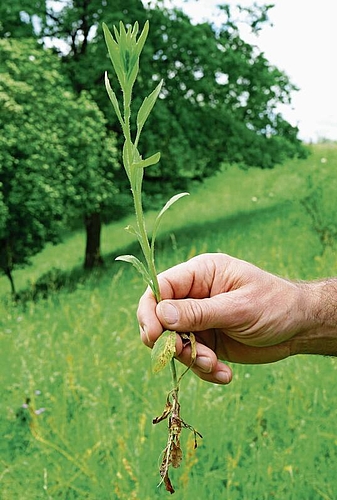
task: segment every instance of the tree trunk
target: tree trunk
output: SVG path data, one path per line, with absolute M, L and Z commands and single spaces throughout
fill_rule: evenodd
M 5 274 L 8 278 L 10 282 L 11 287 L 11 291 L 13 299 L 16 299 L 16 291 L 13 277 L 11 271 L 9 267 L 7 267 L 4 271 Z
M 85 260 L 84 265 L 84 269 L 92 269 L 103 264 L 103 260 L 100 254 L 100 244 L 101 224 L 101 220 L 100 213 L 93 213 L 85 216 L 86 238 Z
M 11 247 L 7 239 L 2 239 L 0 242 L 0 271 L 2 270 L 3 272 L 8 278 L 10 282 L 12 297 L 16 300 L 16 291 L 14 281 L 12 274 L 13 265 L 12 258 L 12 254 Z

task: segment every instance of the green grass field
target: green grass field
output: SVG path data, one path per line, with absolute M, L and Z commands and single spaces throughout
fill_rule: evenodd
M 115 255 L 128 252 L 134 240 L 123 229 L 128 220 L 104 227 L 103 248 L 106 264 L 104 269 L 88 277 L 81 272 L 85 236 L 78 232 L 56 247 L 49 246 L 33 260 L 32 266 L 14 273 L 17 286 L 27 296 L 34 293 L 42 276 L 52 269 L 58 281 L 51 279 L 45 298 L 14 304 L 9 300 L 9 285 L 4 277 L 0 277 L 0 434 L 0 500 L 77 499 L 103 500 L 118 499 L 152 500 L 170 496 L 158 483 L 158 462 L 166 441 L 166 424 L 152 425 L 152 418 L 161 413 L 170 384 L 169 369 L 153 377 L 150 368 L 150 352 L 140 343 L 136 318 L 137 303 L 144 286 L 130 265 L 114 261 Z M 299 356 L 275 364 L 258 366 L 233 365 L 234 379 L 228 387 L 212 386 L 189 374 L 182 380 L 182 417 L 204 435 L 196 451 L 193 447 L 193 433 L 184 432 L 184 462 L 172 475 L 177 500 L 203 499 L 254 500 L 335 500 L 337 496 L 337 398 L 336 393 L 337 361 L 333 358 Z M 270 271 L 290 278 L 309 279 L 337 274 L 336 246 L 330 237 L 336 224 L 337 198 L 336 194 L 337 146 L 316 145 L 306 160 L 291 161 L 270 171 L 229 167 L 205 183 L 192 187 L 190 197 L 180 200 L 166 215 L 158 242 L 158 269 L 163 269 L 202 252 L 225 252 L 252 262 Z M 300 201 L 309 194 L 317 215 L 315 223 Z M 149 213 L 148 222 L 150 227 L 154 215 Z

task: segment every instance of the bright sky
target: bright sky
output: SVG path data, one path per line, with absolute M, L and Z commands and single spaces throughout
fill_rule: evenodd
M 314 141 L 323 137 L 337 141 L 337 0 L 322 0 L 318 2 L 314 0 L 268 0 L 257 3 L 262 4 L 272 3 L 276 6 L 268 12 L 273 26 L 265 26 L 258 36 L 253 38 L 248 34 L 243 32 L 242 36 L 251 43 L 257 45 L 265 54 L 269 61 L 287 74 L 291 80 L 300 90 L 293 95 L 292 109 L 288 107 L 282 110 L 283 116 L 291 123 L 299 127 L 301 139 L 308 141 Z M 223 3 L 236 5 L 251 6 L 254 0 L 189 0 L 171 0 L 171 4 L 181 7 L 195 21 L 211 20 L 218 23 L 220 19 L 216 5 Z

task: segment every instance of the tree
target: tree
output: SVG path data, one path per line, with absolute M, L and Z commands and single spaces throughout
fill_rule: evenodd
M 113 182 L 113 172 L 117 165 L 115 144 L 112 136 L 108 139 L 106 133 L 105 119 L 92 99 L 84 92 L 79 99 L 73 92 L 69 82 L 60 70 L 60 60 L 56 55 L 37 46 L 36 42 L 28 39 L 21 40 L 0 40 L 0 264 L 0 268 L 10 278 L 13 294 L 15 291 L 11 273 L 14 266 L 27 263 L 30 257 L 40 251 L 47 241 L 58 242 L 63 226 L 80 214 L 86 217 L 100 212 L 106 203 L 111 203 L 116 189 Z M 87 259 L 100 259 L 95 248 L 96 254 L 87 255 Z
M 158 193 L 158 182 L 172 192 L 178 187 L 185 190 L 192 179 L 200 180 L 214 173 L 223 161 L 236 162 L 267 168 L 281 162 L 287 157 L 304 154 L 304 150 L 297 136 L 298 130 L 283 119 L 277 111 L 278 103 L 289 103 L 291 94 L 295 88 L 284 73 L 273 67 L 255 47 L 244 42 L 240 36 L 238 22 L 234 20 L 230 7 L 226 5 L 221 6 L 227 15 L 227 22 L 218 29 L 207 23 L 196 25 L 179 9 L 164 9 L 163 2 L 157 1 L 156 7 L 145 8 L 141 0 L 106 0 L 74 0 L 65 4 L 61 10 L 47 12 L 44 35 L 61 39 L 68 45 L 68 51 L 63 57 L 65 66 L 76 90 L 88 89 L 104 113 L 112 130 L 120 132 L 102 84 L 104 72 L 107 68 L 106 49 L 102 39 L 101 21 L 111 26 L 121 21 L 132 24 L 136 19 L 142 26 L 147 18 L 151 21 L 148 43 L 143 56 L 141 80 L 134 97 L 135 108 L 153 86 L 153 81 L 163 78 L 165 83 L 162 95 L 147 126 L 147 132 L 144 136 L 142 147 L 149 155 L 155 151 L 155 144 L 161 144 L 161 161 L 159 166 L 146 172 L 146 190 L 152 192 L 155 197 Z M 258 31 L 268 19 L 269 6 L 255 7 L 241 10 L 252 30 Z
M 141 26 L 150 19 L 150 33 L 142 58 L 142 70 L 134 96 L 135 109 L 152 89 L 154 82 L 163 78 L 165 83 L 159 100 L 148 122 L 140 145 L 146 156 L 151 156 L 160 144 L 161 163 L 153 169 L 147 169 L 144 183 L 146 192 L 150 194 L 146 207 L 161 197 L 173 194 L 177 189 L 186 190 L 192 180 L 201 180 L 211 175 L 226 161 L 269 168 L 289 157 L 306 154 L 297 136 L 298 130 L 290 125 L 277 111 L 278 104 L 290 102 L 291 93 L 295 88 L 284 73 L 273 67 L 255 47 L 244 42 L 229 6 L 225 5 L 221 7 L 227 15 L 227 20 L 219 29 L 207 23 L 195 25 L 181 10 L 164 8 L 162 1 L 152 2 L 152 7 L 146 8 L 140 0 L 56 0 L 51 3 L 36 0 L 26 9 L 20 10 L 19 21 L 30 24 L 38 37 L 48 45 L 53 44 L 63 62 L 62 69 L 68 76 L 76 93 L 89 92 L 105 115 L 108 130 L 116 132 L 121 146 L 122 136 L 103 84 L 103 76 L 109 65 L 101 25 L 103 20 L 110 27 L 122 21 L 126 24 L 138 21 Z M 252 30 L 258 31 L 268 19 L 269 6 L 259 7 L 255 5 L 252 9 L 241 10 Z M 115 170 L 115 182 L 121 193 L 127 190 L 125 177 Z M 97 235 L 100 229 L 99 211 L 86 225 Z
M 9 2 L 0 2 L 0 38 L 10 38 L 12 37 L 19 38 L 35 37 L 37 28 L 40 22 L 44 20 L 46 12 L 46 0 L 12 0 Z

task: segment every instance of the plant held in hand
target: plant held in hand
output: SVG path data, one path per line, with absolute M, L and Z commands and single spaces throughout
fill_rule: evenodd
M 144 160 L 138 150 L 139 140 L 145 123 L 160 93 L 163 84 L 162 80 L 149 96 L 145 98 L 137 113 L 135 139 L 131 133 L 131 110 L 132 92 L 139 70 L 139 58 L 148 34 L 149 22 L 145 23 L 143 30 L 137 39 L 139 29 L 137 21 L 133 27 L 126 28 L 121 22 L 119 31 L 114 26 L 114 38 L 105 23 L 103 25 L 104 35 L 109 54 L 122 91 L 123 98 L 122 111 L 115 93 L 111 87 L 107 74 L 105 76 L 106 89 L 121 126 L 125 140 L 123 148 L 123 164 L 129 180 L 133 197 L 136 220 L 135 225 L 125 228 L 138 239 L 144 258 L 145 263 L 132 255 L 122 255 L 115 259 L 131 263 L 142 276 L 145 282 L 151 289 L 157 301 L 161 300 L 154 257 L 155 241 L 159 225 L 163 215 L 175 202 L 189 193 L 181 193 L 174 196 L 169 200 L 158 214 L 153 227 L 151 240 L 148 236 L 141 200 L 144 169 L 158 163 L 160 159 L 159 151 Z M 202 436 L 192 427 L 183 421 L 180 415 L 179 390 L 182 377 L 189 369 L 188 367 L 178 379 L 174 359 L 175 352 L 176 332 L 165 331 L 156 342 L 152 351 L 152 368 L 154 373 L 158 372 L 170 363 L 173 387 L 168 394 L 163 414 L 153 420 L 154 425 L 168 418 L 168 442 L 164 450 L 160 470 L 161 480 L 159 484 L 164 483 L 170 493 L 174 492 L 169 476 L 169 466 L 179 467 L 182 457 L 180 442 L 181 429 L 186 428 L 194 432 L 196 447 L 197 445 L 196 435 Z M 191 345 L 191 367 L 196 357 L 195 337 L 192 333 L 181 334 L 184 342 Z

